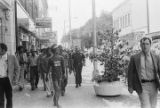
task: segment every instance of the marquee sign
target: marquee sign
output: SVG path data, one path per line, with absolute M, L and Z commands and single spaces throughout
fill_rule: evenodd
M 52 19 L 48 17 L 44 18 L 37 18 L 36 21 L 36 28 L 51 28 L 52 26 Z

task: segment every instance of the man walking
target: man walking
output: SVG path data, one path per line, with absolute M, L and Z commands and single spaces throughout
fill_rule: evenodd
M 24 85 L 24 73 L 27 61 L 27 57 L 25 53 L 24 54 L 24 50 L 23 46 L 20 46 L 16 49 L 18 49 L 16 53 L 16 56 L 19 62 L 20 68 L 20 72 L 18 76 L 18 80 L 17 84 L 18 84 L 20 92 L 22 89 L 23 91 Z
M 31 56 L 29 58 L 30 74 L 30 80 L 31 86 L 31 90 L 35 90 L 33 89 L 38 88 L 39 77 L 38 73 L 37 62 L 38 57 L 35 52 L 36 51 L 31 51 Z
M 18 61 L 15 56 L 11 55 L 8 55 L 7 52 L 7 47 L 4 43 L 0 43 L 0 108 L 11 108 L 13 107 L 12 102 L 12 87 L 11 85 L 13 81 L 14 77 L 16 77 L 18 73 L 19 73 L 19 66 Z M 7 98 L 6 99 L 6 102 L 5 102 L 5 98 Z M 4 103 L 5 103 L 7 104 L 5 106 Z M 16 79 L 18 78 L 14 78 Z M 4 98 L 4 96 L 6 97 Z
M 76 84 L 76 88 L 80 86 L 81 86 L 82 81 L 82 77 L 81 72 L 82 74 L 82 68 L 85 62 L 85 58 L 84 54 L 79 51 L 77 47 L 75 50 L 75 53 L 73 55 L 73 65 L 75 72 L 75 78 L 76 82 L 75 80 Z
M 150 51 L 151 45 L 151 39 L 146 37 L 145 37 L 140 40 L 141 52 L 135 55 L 131 56 L 129 65 L 128 70 L 128 91 L 131 93 L 135 90 L 137 93 L 138 94 L 141 105 L 141 108 L 156 108 L 157 103 L 157 99 L 158 89 L 160 86 L 159 78 L 160 72 L 160 59 L 154 54 Z
M 64 58 L 60 55 L 59 54 L 59 48 L 52 48 L 53 55 L 52 58 L 49 59 L 48 66 L 48 74 L 50 70 L 51 67 L 51 73 L 53 84 L 53 85 L 55 92 L 53 99 L 55 107 L 56 106 L 58 107 L 56 108 L 60 108 L 60 106 L 58 102 L 59 101 L 59 97 L 61 92 L 61 86 L 62 76 L 65 72 L 64 67 Z

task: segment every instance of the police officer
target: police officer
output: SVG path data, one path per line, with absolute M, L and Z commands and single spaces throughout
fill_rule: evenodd
M 81 72 L 82 74 L 82 68 L 85 62 L 85 58 L 84 54 L 80 52 L 80 49 L 79 51 L 77 47 L 76 46 L 75 52 L 72 57 L 73 57 L 73 65 L 75 72 L 75 78 L 76 82 L 75 80 L 76 84 L 76 88 L 80 86 L 81 86 L 82 81 L 82 77 Z
M 48 73 L 51 67 L 51 73 L 53 84 L 55 91 L 54 98 L 53 96 L 54 105 L 58 107 L 58 108 L 60 107 L 58 102 L 61 91 L 61 86 L 62 74 L 66 73 L 65 72 L 64 67 L 64 60 L 63 56 L 59 55 L 59 49 L 57 48 L 52 48 L 52 50 L 53 56 L 49 59 L 48 64 L 48 70 L 49 68 Z

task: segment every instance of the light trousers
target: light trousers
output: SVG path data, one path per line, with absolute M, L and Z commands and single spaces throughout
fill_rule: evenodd
M 142 93 L 138 94 L 139 96 L 140 101 L 141 105 L 141 108 L 156 108 L 157 102 L 158 89 L 157 88 L 155 82 L 145 82 L 147 83 L 142 83 Z

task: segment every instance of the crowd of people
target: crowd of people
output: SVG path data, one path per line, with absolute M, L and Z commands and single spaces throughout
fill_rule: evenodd
M 85 64 L 85 55 L 76 47 L 74 51 L 72 50 L 65 50 L 60 46 L 54 45 L 48 48 L 42 49 L 40 54 L 36 51 L 32 50 L 28 53 L 29 52 L 24 51 L 23 47 L 19 46 L 15 55 L 11 55 L 7 53 L 7 47 L 4 43 L 0 43 L 0 108 L 12 108 L 13 105 L 12 100 L 12 86 L 18 86 L 20 91 L 24 90 L 26 80 L 30 83 L 32 91 L 38 88 L 39 77 L 41 78 L 43 83 L 43 88 L 45 92 L 46 90 L 47 97 L 53 96 L 53 101 L 54 105 L 60 108 L 60 106 L 58 102 L 60 95 L 64 96 L 68 80 L 68 73 L 74 73 L 75 79 L 75 87 L 77 88 L 81 86 L 82 81 L 82 77 L 81 72 L 82 72 L 82 68 Z M 160 60 L 159 56 L 155 54 L 151 51 L 151 47 L 152 43 L 151 39 L 147 37 L 143 37 L 140 42 L 141 51 L 138 53 L 131 56 L 128 68 L 128 72 L 127 76 L 128 82 L 128 89 L 129 93 L 133 93 L 135 90 L 140 100 L 141 108 L 156 108 L 157 102 L 158 91 L 160 88 Z
M 22 91 L 25 87 L 26 82 L 30 83 L 30 90 L 33 91 L 38 88 L 39 79 L 41 79 L 43 84 L 43 89 L 46 93 L 46 97 L 54 96 L 53 97 L 53 104 L 59 108 L 60 106 L 58 102 L 60 95 L 64 96 L 66 87 L 68 82 L 68 74 L 69 74 L 73 73 L 75 77 L 75 87 L 77 88 L 81 86 L 82 81 L 82 77 L 81 72 L 82 72 L 82 68 L 85 64 L 85 57 L 81 50 L 77 47 L 73 50 L 67 50 L 63 48 L 62 47 L 62 46 L 53 45 L 50 47 L 42 49 L 41 50 L 40 52 L 33 50 L 29 52 L 25 50 L 22 46 L 19 46 L 15 55 L 9 55 L 7 52 L 7 47 L 4 43 L 0 43 L 0 57 L 5 59 L 0 59 L 0 65 L 5 65 L 2 67 L 4 75 L 0 73 L 0 83 L 4 82 L 3 86 L 0 84 L 0 108 L 5 108 L 4 101 L 5 100 L 4 96 L 5 94 L 6 100 L 6 108 L 12 108 L 12 88 L 17 86 L 19 91 Z M 9 73 L 8 70 L 12 74 L 10 78 Z M 7 84 L 7 89 L 6 87 Z

